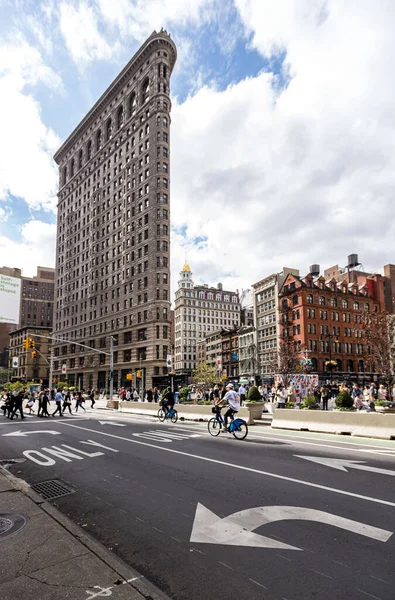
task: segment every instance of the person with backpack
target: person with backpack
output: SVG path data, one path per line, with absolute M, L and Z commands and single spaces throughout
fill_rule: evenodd
M 76 404 L 75 410 L 76 414 L 78 412 L 78 408 L 81 407 L 85 412 L 85 409 L 83 405 L 84 399 L 81 391 L 79 391 L 78 393 L 77 391 Z

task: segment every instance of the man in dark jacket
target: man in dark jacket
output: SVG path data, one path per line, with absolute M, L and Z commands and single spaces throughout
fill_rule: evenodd
M 170 390 L 165 394 L 162 405 L 165 410 L 169 411 L 173 409 L 174 407 L 175 401 L 174 394 L 172 390 Z
M 25 419 L 23 412 L 23 402 L 24 396 L 22 392 L 19 392 L 15 398 L 14 403 L 14 408 L 11 416 L 11 420 L 13 419 L 17 411 L 21 412 L 20 413 L 21 419 Z

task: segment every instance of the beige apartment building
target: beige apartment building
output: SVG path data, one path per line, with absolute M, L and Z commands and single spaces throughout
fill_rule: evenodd
M 185 263 L 180 273 L 180 277 L 175 295 L 175 368 L 176 372 L 188 375 L 196 368 L 198 361 L 197 344 L 212 333 L 220 329 L 238 329 L 240 325 L 240 313 L 241 309 L 238 292 L 224 291 L 221 283 L 217 283 L 217 287 L 210 287 L 206 284 L 202 285 L 194 285 L 190 266 Z
M 114 387 L 130 385 L 126 375 L 142 370 L 143 376 L 140 386 L 149 387 L 155 384 L 155 378 L 167 374 L 167 357 L 171 350 L 170 325 L 170 78 L 177 56 L 176 46 L 166 31 L 153 32 L 55 154 L 59 175 L 54 333 L 65 341 L 55 344 L 54 376 L 59 377 L 62 365 L 66 365 L 67 381 L 82 387 L 108 389 L 111 375 L 109 354 L 111 337 L 114 345 L 114 367 L 112 375 Z M 78 343 L 88 345 L 91 349 L 82 348 Z
M 284 267 L 280 273 L 274 273 L 264 278 L 252 285 L 253 293 L 254 319 L 256 331 L 256 352 L 255 356 L 257 361 L 256 367 L 258 374 L 262 380 L 267 380 L 271 379 L 272 373 L 272 366 L 276 359 L 278 353 L 280 329 L 278 309 L 278 297 L 279 291 L 285 279 L 288 274 L 299 275 L 299 270 Z

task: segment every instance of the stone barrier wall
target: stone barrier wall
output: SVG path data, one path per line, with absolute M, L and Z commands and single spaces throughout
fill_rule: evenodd
M 275 428 L 339 434 L 386 439 L 395 439 L 395 415 L 378 413 L 335 411 L 303 410 L 287 409 L 277 409 L 274 413 L 271 428 Z

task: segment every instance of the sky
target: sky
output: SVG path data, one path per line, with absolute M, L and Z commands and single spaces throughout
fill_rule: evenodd
M 178 60 L 171 79 L 172 113 L 171 170 L 171 261 L 173 290 L 186 257 L 191 266 L 195 283 L 223 284 L 225 289 L 240 290 L 287 265 L 306 273 L 310 264 L 346 266 L 348 254 L 357 253 L 365 269 L 375 271 L 395 260 L 394 192 L 395 188 L 395 80 L 392 69 L 395 62 L 395 2 L 389 0 L 159 0 L 0 0 L 0 266 L 20 267 L 27 276 L 35 274 L 36 266 L 55 266 L 57 170 L 53 154 L 154 29 L 166 28 L 178 47 Z

